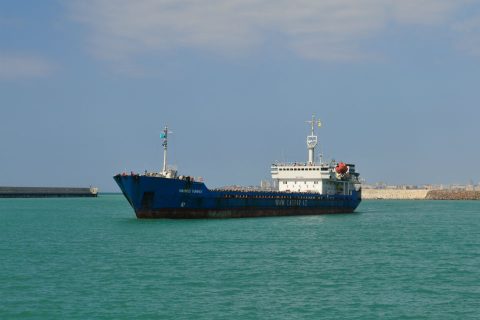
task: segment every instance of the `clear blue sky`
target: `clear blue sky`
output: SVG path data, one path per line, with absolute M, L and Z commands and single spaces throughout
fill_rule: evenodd
M 387 1 L 383 0 L 267 1 L 254 0 L 192 1 L 100 1 L 3 1 L 0 5 L 0 185 L 97 186 L 103 191 L 118 191 L 112 179 L 113 174 L 126 170 L 140 171 L 160 169 L 162 162 L 160 131 L 166 122 L 172 128 L 170 159 L 183 174 L 204 177 L 208 186 L 237 184 L 252 185 L 269 176 L 269 166 L 275 160 L 302 161 L 306 159 L 305 137 L 308 131 L 305 121 L 314 113 L 321 118 L 320 142 L 325 157 L 356 163 L 357 169 L 368 182 L 382 181 L 397 184 L 479 182 L 480 62 L 480 5 L 479 1 L 419 0 Z

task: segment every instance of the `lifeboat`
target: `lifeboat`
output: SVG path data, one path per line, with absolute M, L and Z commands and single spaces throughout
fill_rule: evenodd
M 349 168 L 345 163 L 341 162 L 340 163 L 339 162 L 335 168 L 336 173 L 340 175 L 344 175 L 349 172 Z

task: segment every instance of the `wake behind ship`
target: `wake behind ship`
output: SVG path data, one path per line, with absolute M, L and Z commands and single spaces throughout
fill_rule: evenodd
M 145 172 L 144 174 L 126 173 L 114 175 L 114 179 L 139 218 L 171 218 L 175 219 L 198 218 L 230 218 L 326 214 L 331 213 L 353 213 L 361 201 L 361 187 L 358 174 L 353 164 L 331 162 L 327 163 L 315 162 L 315 149 L 318 139 L 314 131 L 316 126 L 320 127 L 322 123 L 313 116 L 309 123 L 311 130 L 307 138 L 308 161 L 304 163 L 274 163 L 271 167 L 271 173 L 274 184 L 272 188 L 251 189 L 247 188 L 232 188 L 208 189 L 204 183 L 188 176 L 178 175 L 177 171 L 167 167 L 168 127 L 165 127 L 161 136 L 163 140 L 164 156 L 163 168 L 161 172 Z

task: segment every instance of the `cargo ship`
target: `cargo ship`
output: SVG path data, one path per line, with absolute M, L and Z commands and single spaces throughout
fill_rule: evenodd
M 331 161 L 324 163 L 321 156 L 319 161 L 315 161 L 315 148 L 318 142 L 318 137 L 315 133 L 315 128 L 320 127 L 322 123 L 313 116 L 308 122 L 311 131 L 306 140 L 309 159 L 305 162 L 285 163 L 276 162 L 271 165 L 272 187 L 250 188 L 234 187 L 209 189 L 201 179 L 196 179 L 190 176 L 179 175 L 177 170 L 167 167 L 168 135 L 171 133 L 166 125 L 161 134 L 163 150 L 163 167 L 161 172 L 125 173 L 115 174 L 114 179 L 136 214 L 137 218 L 164 218 L 179 219 L 202 218 L 235 218 L 304 215 L 312 215 L 336 213 L 353 213 L 361 201 L 361 186 L 358 173 L 355 169 L 355 165 L 350 163 Z

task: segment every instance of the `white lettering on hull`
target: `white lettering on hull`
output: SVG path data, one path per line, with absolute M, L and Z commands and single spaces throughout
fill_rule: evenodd
M 285 200 L 283 199 L 276 199 L 275 201 L 275 205 L 278 206 L 304 206 L 304 207 L 308 206 L 308 200 L 292 199 L 294 200 L 290 199 Z
M 190 193 L 199 194 L 203 193 L 203 190 L 193 189 L 179 189 L 179 192 L 182 193 Z

